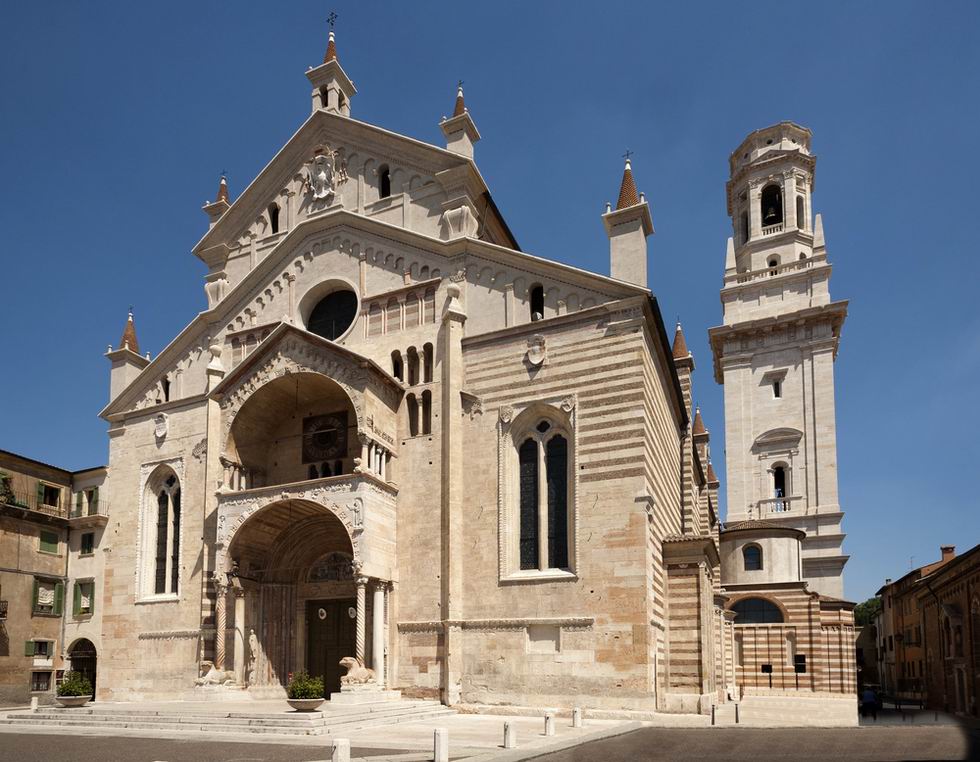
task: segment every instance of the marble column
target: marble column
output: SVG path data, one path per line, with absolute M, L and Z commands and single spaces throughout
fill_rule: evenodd
M 368 581 L 367 577 L 360 576 L 356 578 L 356 622 L 355 645 L 355 656 L 360 665 L 365 665 L 365 641 L 366 619 L 366 586 Z
M 245 685 L 245 592 L 242 588 L 235 588 L 234 626 L 234 669 L 238 685 Z
M 215 635 L 215 668 L 219 670 L 224 670 L 225 660 L 225 650 L 226 646 L 225 635 L 227 623 L 226 602 L 226 595 L 227 589 L 225 585 L 216 584 L 216 612 Z
M 378 686 L 383 687 L 385 683 L 384 676 L 385 663 L 384 652 L 384 631 L 386 583 L 376 579 L 373 588 L 372 613 L 372 647 L 373 659 L 372 668 L 375 674 L 375 678 Z

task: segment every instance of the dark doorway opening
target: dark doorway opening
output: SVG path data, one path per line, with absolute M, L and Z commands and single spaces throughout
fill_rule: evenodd
M 346 670 L 338 664 L 342 658 L 355 655 L 355 617 L 350 614 L 356 611 L 356 599 L 336 599 L 334 600 L 309 600 L 306 606 L 307 636 L 306 663 L 308 673 L 312 676 L 323 676 L 325 697 L 329 697 L 331 693 L 340 691 L 341 679 Z
M 97 666 L 97 655 L 95 646 L 87 639 L 79 639 L 72 647 L 69 653 L 69 657 L 72 669 L 88 679 L 92 685 L 94 701 L 97 690 L 96 680 Z

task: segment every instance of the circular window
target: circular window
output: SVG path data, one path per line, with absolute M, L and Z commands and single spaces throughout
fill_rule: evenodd
M 329 340 L 335 340 L 344 334 L 352 324 L 356 316 L 357 308 L 357 298 L 355 292 L 348 290 L 339 290 L 329 294 L 319 301 L 310 314 L 307 325 L 309 331 Z

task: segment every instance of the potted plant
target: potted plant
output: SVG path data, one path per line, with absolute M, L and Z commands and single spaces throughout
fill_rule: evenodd
M 58 702 L 65 707 L 78 707 L 82 706 L 92 699 L 93 690 L 90 680 L 80 673 L 75 671 L 69 671 L 64 676 L 63 681 L 57 686 L 56 697 Z
M 325 701 L 323 677 L 312 677 L 302 670 L 291 678 L 287 687 L 287 701 L 292 708 L 298 711 L 315 711 Z

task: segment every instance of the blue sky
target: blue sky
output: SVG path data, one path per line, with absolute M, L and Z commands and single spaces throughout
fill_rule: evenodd
M 309 115 L 309 87 L 303 71 L 322 60 L 328 11 L 337 10 L 339 57 L 360 90 L 353 102 L 354 117 L 439 144 L 438 119 L 452 109 L 455 81 L 464 78 L 468 105 L 483 135 L 476 160 L 524 250 L 600 272 L 608 272 L 608 246 L 600 219 L 604 201 L 616 199 L 624 149 L 633 150 L 636 181 L 650 202 L 657 232 L 651 240 L 650 280 L 670 325 L 678 314 L 697 362 L 696 393 L 710 429 L 718 474 L 724 474 L 722 388 L 713 382 L 706 329 L 720 322 L 719 290 L 729 227 L 724 194 L 728 155 L 749 131 L 787 118 L 811 128 L 818 161 L 814 208 L 822 213 L 833 270 L 832 296 L 851 301 L 837 366 L 837 413 L 841 499 L 847 535 L 846 595 L 860 601 L 883 581 L 936 558 L 942 542 L 965 550 L 980 541 L 980 512 L 972 479 L 978 474 L 980 319 L 976 235 L 977 125 L 980 118 L 980 3 L 832 2 L 798 6 L 721 3 L 323 3 L 293 2 L 17 3 L 6 6 L 0 33 L 0 230 L 4 370 L 0 374 L 0 447 L 75 469 L 106 461 L 105 424 L 96 417 L 108 394 L 107 344 L 118 342 L 129 304 L 135 305 L 140 345 L 155 354 L 204 306 L 203 267 L 189 252 L 207 226 L 201 203 L 213 197 L 223 169 L 235 197 Z

